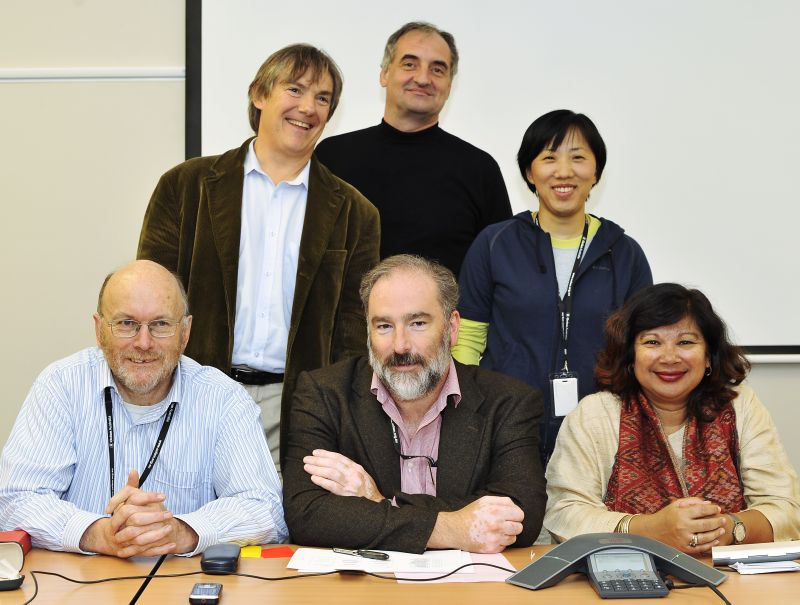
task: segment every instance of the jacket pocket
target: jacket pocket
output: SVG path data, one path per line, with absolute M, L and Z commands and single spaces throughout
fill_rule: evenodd
M 315 279 L 312 288 L 312 294 L 318 304 L 329 307 L 333 311 L 337 307 L 343 283 L 348 250 L 327 250 L 323 256 Z

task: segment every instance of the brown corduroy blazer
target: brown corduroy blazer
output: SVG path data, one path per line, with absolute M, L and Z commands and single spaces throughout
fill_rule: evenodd
M 219 155 L 191 159 L 173 168 L 161 177 L 152 196 L 143 222 L 137 257 L 155 261 L 180 275 L 187 290 L 193 320 L 192 331 L 186 354 L 202 364 L 229 371 L 233 346 L 240 238 L 244 163 L 249 143 L 249 139 L 242 146 Z M 298 373 L 366 352 L 366 325 L 358 291 L 362 275 L 378 262 L 380 234 L 378 210 L 353 187 L 333 175 L 312 156 L 305 218 L 300 245 L 297 275 L 289 331 L 281 414 L 281 459 L 285 450 L 284 443 L 289 420 L 289 404 Z

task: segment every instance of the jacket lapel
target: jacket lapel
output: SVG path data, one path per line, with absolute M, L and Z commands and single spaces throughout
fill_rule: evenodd
M 233 325 L 235 312 L 241 225 L 244 172 L 243 165 L 251 138 L 237 150 L 232 153 L 223 154 L 213 166 L 211 175 L 205 179 L 201 187 L 201 199 L 200 208 L 207 207 L 213 240 L 219 259 L 230 324 Z M 202 222 L 202 217 L 198 217 L 198 222 Z
M 312 156 L 309 177 L 309 189 L 299 251 L 297 274 L 288 340 L 290 352 L 307 301 L 310 290 L 322 260 L 329 247 L 330 236 L 342 207 L 345 198 L 339 190 L 339 184 L 329 175 L 322 171 L 316 158 Z
M 437 495 L 445 497 L 470 493 L 477 458 L 480 448 L 484 446 L 484 434 L 485 425 L 484 418 L 477 411 L 483 403 L 484 397 L 472 378 L 470 369 L 455 362 L 462 399 L 456 408 L 450 401 L 443 411 L 439 450 L 437 478 Z
M 353 396 L 351 400 L 355 403 L 351 412 L 364 448 L 363 466 L 373 478 L 384 496 L 391 497 L 400 489 L 401 481 L 399 457 L 393 446 L 390 419 L 370 390 L 372 371 L 365 358 L 359 364 L 359 371 L 353 383 Z

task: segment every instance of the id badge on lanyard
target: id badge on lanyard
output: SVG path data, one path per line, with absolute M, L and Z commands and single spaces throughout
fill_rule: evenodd
M 567 370 L 550 374 L 550 381 L 551 399 L 553 403 L 555 416 L 564 416 L 576 408 L 578 403 L 578 374 Z
M 578 374 L 569 370 L 568 359 L 568 339 L 572 307 L 572 291 L 575 279 L 585 250 L 588 237 L 589 220 L 587 216 L 573 267 L 569 279 L 563 300 L 559 301 L 560 318 L 561 346 L 564 362 L 561 371 L 550 374 L 550 389 L 554 415 L 558 417 L 564 416 L 576 408 L 578 404 Z

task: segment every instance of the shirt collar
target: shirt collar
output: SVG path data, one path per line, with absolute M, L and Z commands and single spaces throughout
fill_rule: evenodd
M 105 388 L 110 386 L 115 391 L 117 390 L 115 380 L 102 350 L 97 346 L 96 351 L 98 359 L 97 364 L 98 383 L 101 394 L 105 389 Z
M 244 165 L 244 172 L 245 176 L 254 171 L 259 173 L 268 179 L 273 185 L 272 180 L 263 170 L 254 149 L 256 137 L 249 143 Z M 292 181 L 284 181 L 287 185 L 294 186 L 303 185 L 307 191 L 310 171 L 310 158 L 298 175 Z

